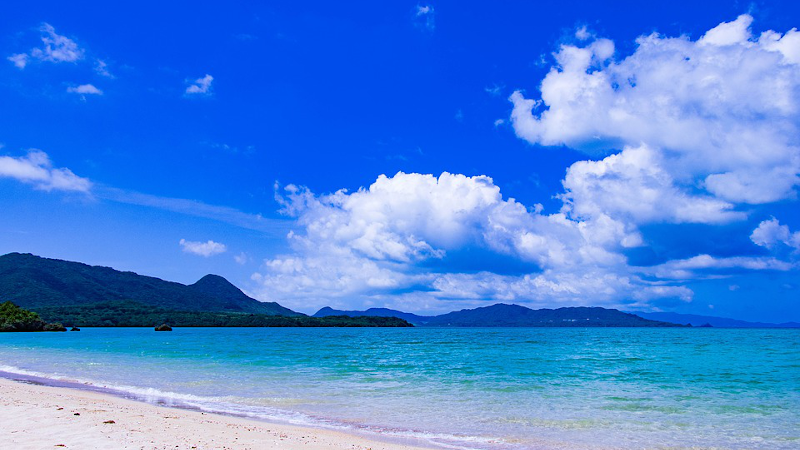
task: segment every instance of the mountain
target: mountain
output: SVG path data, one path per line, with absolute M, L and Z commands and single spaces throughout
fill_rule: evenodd
M 187 287 L 202 295 L 210 296 L 225 302 L 226 310 L 234 311 L 243 310 L 243 304 L 246 309 L 248 306 L 257 306 L 258 311 L 246 311 L 249 312 L 256 312 L 266 314 L 288 316 L 298 316 L 302 315 L 282 306 L 275 302 L 260 302 L 247 296 L 239 289 L 224 278 L 217 275 L 210 274 L 203 277 L 195 283 Z M 252 301 L 256 301 L 259 305 L 253 305 Z
M 647 319 L 679 324 L 690 324 L 693 326 L 702 326 L 707 324 L 717 328 L 800 328 L 800 323 L 794 322 L 789 322 L 776 324 L 774 323 L 752 322 L 727 318 L 701 315 L 683 314 L 668 312 L 654 312 L 652 313 L 635 313 L 635 314 Z
M 215 275 L 207 275 L 196 283 L 189 286 L 131 272 L 122 272 L 108 267 L 92 266 L 80 263 L 39 257 L 31 254 L 10 253 L 0 257 L 0 299 L 13 302 L 22 307 L 35 310 L 39 308 L 86 305 L 117 301 L 132 301 L 169 310 L 190 311 L 213 311 L 295 316 L 302 315 L 275 303 L 260 302 L 247 296 L 223 278 Z
M 419 326 L 482 327 L 676 327 L 681 325 L 659 321 L 650 320 L 631 314 L 612 309 L 596 307 L 569 307 L 554 309 L 543 309 L 535 310 L 518 305 L 497 304 L 490 306 L 457 311 L 438 316 L 422 316 L 384 308 L 372 308 L 365 311 L 341 311 L 326 307 L 317 312 L 313 317 L 323 317 L 332 315 L 397 317 Z
M 462 310 L 434 317 L 426 326 L 481 327 L 674 327 L 679 325 L 663 322 L 650 320 L 616 310 L 597 307 L 566 307 L 555 309 L 542 309 L 534 310 L 518 305 L 496 304 L 491 306 Z
M 415 325 L 423 325 L 430 321 L 434 317 L 426 316 L 421 316 L 411 313 L 407 313 L 400 311 L 384 308 L 370 308 L 364 311 L 352 311 L 336 310 L 329 307 L 324 307 L 312 316 L 315 317 L 341 316 L 358 317 L 362 316 L 371 317 L 397 317 Z

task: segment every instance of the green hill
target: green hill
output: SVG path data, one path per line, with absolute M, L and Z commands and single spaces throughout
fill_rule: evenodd
M 22 307 L 38 311 L 42 308 L 87 305 L 118 301 L 131 301 L 168 310 L 233 312 L 271 315 L 298 316 L 302 315 L 273 302 L 260 302 L 247 296 L 221 276 L 208 275 L 190 286 L 128 272 L 118 271 L 109 267 L 93 266 L 80 263 L 39 257 L 31 254 L 10 253 L 0 257 L 0 298 L 11 301 Z

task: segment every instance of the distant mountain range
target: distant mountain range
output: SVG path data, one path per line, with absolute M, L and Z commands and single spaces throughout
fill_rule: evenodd
M 34 310 L 44 307 L 78 306 L 117 301 L 131 301 L 168 310 L 230 312 L 291 316 L 303 315 L 273 302 L 261 302 L 246 295 L 224 278 L 216 275 L 206 275 L 191 286 L 104 267 L 41 257 L 29 254 L 11 253 L 0 257 L 0 300 L 13 302 L 21 307 Z
M 681 325 L 642 318 L 636 315 L 599 307 L 567 307 L 555 309 L 543 309 L 535 310 L 518 305 L 496 304 L 491 306 L 461 310 L 437 316 L 421 316 L 383 308 L 374 308 L 364 311 L 346 311 L 336 310 L 326 307 L 314 314 L 315 317 L 336 316 L 374 316 L 378 315 L 398 317 L 418 326 L 441 327 L 635 327 L 676 327 Z
M 718 328 L 800 328 L 800 323 L 796 322 L 775 323 L 751 322 L 741 320 L 719 317 L 701 315 L 683 314 L 668 312 L 654 312 L 650 313 L 635 313 L 638 315 L 648 319 L 679 324 L 690 324 L 693 326 L 701 326 L 708 325 Z
M 385 308 L 371 308 L 364 311 L 353 311 L 337 310 L 327 307 L 320 309 L 313 317 L 342 316 L 369 316 L 398 317 L 418 326 L 491 327 L 658 327 L 683 326 L 690 325 L 694 327 L 710 326 L 720 328 L 800 328 L 800 322 L 773 323 L 751 322 L 719 317 L 662 312 L 648 313 L 627 313 L 616 310 L 597 307 L 567 307 L 555 309 L 543 309 L 535 310 L 517 305 L 497 304 L 490 306 L 453 312 L 438 316 L 423 316 Z

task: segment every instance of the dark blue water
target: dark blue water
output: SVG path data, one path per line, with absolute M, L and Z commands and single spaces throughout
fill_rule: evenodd
M 149 329 L 86 329 L 77 333 L 0 333 L 0 370 L 82 382 L 138 396 L 142 399 L 282 421 L 347 428 L 471 448 L 583 449 L 588 448 L 661 449 L 800 449 L 800 330 L 648 329 L 354 329 L 205 328 L 156 333 Z

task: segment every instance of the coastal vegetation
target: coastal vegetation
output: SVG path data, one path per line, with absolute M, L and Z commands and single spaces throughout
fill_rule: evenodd
M 173 327 L 407 327 L 414 326 L 404 320 L 393 317 L 361 317 L 335 316 L 320 318 L 301 315 L 293 316 L 278 316 L 263 314 L 169 310 L 131 301 L 116 301 L 88 305 L 43 307 L 37 310 L 45 320 L 57 320 L 70 326 L 89 327 L 151 327 L 161 324 L 168 324 Z
M 14 332 L 37 331 L 67 331 L 60 323 L 49 323 L 41 319 L 37 313 L 26 310 L 9 301 L 0 304 L 0 332 Z

